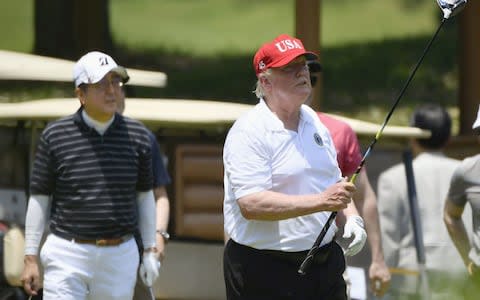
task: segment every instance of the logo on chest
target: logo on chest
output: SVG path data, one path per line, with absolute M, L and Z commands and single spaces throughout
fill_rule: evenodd
M 313 137 L 316 144 L 320 146 L 323 146 L 324 145 L 323 141 L 321 137 L 318 133 L 314 133 Z

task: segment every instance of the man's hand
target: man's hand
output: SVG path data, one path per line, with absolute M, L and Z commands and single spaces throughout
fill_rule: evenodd
M 159 233 L 158 229 L 157 231 L 156 240 L 156 246 L 157 250 L 155 253 L 155 255 L 158 261 L 160 261 L 160 263 L 162 263 L 164 258 L 165 258 L 166 246 L 167 241 L 165 237 Z
M 351 201 L 353 195 L 356 190 L 356 186 L 352 183 L 347 181 L 346 178 L 342 178 L 342 180 L 330 186 L 322 193 L 326 199 L 324 209 L 322 210 L 329 211 L 340 211 L 346 208 Z
M 350 238 L 353 233 L 354 239 L 349 245 L 345 252 L 345 256 L 352 256 L 358 253 L 363 247 L 366 241 L 367 237 L 366 230 L 365 232 L 363 219 L 359 216 L 349 216 L 344 227 L 344 233 L 343 238 Z
M 467 264 L 467 269 L 469 276 L 473 277 L 477 275 L 478 274 L 480 270 L 473 261 L 469 261 L 468 266 Z
M 21 280 L 24 289 L 27 294 L 35 296 L 37 295 L 37 292 L 40 288 L 40 276 L 38 264 L 37 257 L 36 255 L 26 255 L 24 259 L 24 269 L 22 273 Z
M 146 251 L 143 255 L 142 262 L 139 270 L 141 279 L 146 286 L 151 287 L 159 275 L 159 272 L 161 265 L 156 256 L 155 251 Z
M 383 260 L 378 262 L 372 262 L 369 268 L 370 287 L 373 293 L 377 297 L 382 297 L 388 289 L 391 280 L 391 276 L 387 266 Z

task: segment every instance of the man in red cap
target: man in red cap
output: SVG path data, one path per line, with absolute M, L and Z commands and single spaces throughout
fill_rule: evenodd
M 297 271 L 327 220 L 331 212 L 342 210 L 347 218 L 344 231 L 347 238 L 353 234 L 354 238 L 346 250 L 345 255 L 354 255 L 363 248 L 366 238 L 363 222 L 351 200 L 356 186 L 343 179 L 336 158 L 336 151 L 329 132 L 312 109 L 303 104 L 311 92 L 310 76 L 306 61 L 317 58 L 316 54 L 305 50 L 300 40 L 283 34 L 260 48 L 255 55 L 253 62 L 258 81 L 255 93 L 260 100 L 254 108 L 236 121 L 226 139 L 224 147 L 225 190 L 224 207 L 224 228 L 230 239 L 225 246 L 224 257 L 224 271 L 227 299 L 347 299 L 345 283 L 342 275 L 345 269 L 345 260 L 343 250 L 333 239 L 337 228 L 333 223 L 327 232 L 306 276 L 300 276 Z

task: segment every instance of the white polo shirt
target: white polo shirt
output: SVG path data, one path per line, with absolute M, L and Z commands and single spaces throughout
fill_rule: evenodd
M 288 251 L 303 251 L 311 248 L 329 216 L 331 212 L 323 212 L 277 221 L 246 220 L 241 214 L 237 199 L 250 194 L 267 190 L 292 195 L 300 195 L 320 193 L 341 179 L 341 173 L 337 163 L 334 145 L 328 130 L 320 121 L 316 113 L 308 106 L 302 104 L 298 132 L 285 129 L 283 124 L 262 99 L 253 109 L 239 118 L 230 130 L 225 142 L 223 156 L 225 173 L 224 178 L 225 195 L 224 200 L 224 226 L 226 232 L 235 242 L 258 249 L 266 249 Z M 337 229 L 333 222 L 321 245 L 331 242 Z

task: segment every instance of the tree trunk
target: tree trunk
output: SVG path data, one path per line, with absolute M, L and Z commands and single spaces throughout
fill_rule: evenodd
M 321 8 L 321 0 L 295 0 L 295 34 L 297 38 L 301 39 L 305 47 L 308 51 L 312 51 L 320 55 L 320 51 L 321 45 L 320 46 L 321 20 L 320 14 Z M 323 81 L 321 72 L 316 74 L 317 78 L 316 84 L 312 91 L 312 100 L 310 105 L 314 110 L 319 111 L 321 110 L 322 103 L 322 95 L 323 89 L 322 85 Z M 321 61 L 320 56 L 318 61 Z
M 459 93 L 458 106 L 460 110 L 460 134 L 465 135 L 472 135 L 472 124 L 476 118 L 480 96 L 480 86 L 477 81 L 480 77 L 480 41 L 478 37 L 480 34 L 480 1 L 470 1 L 458 17 L 460 18 L 459 29 L 460 45 L 461 45 L 458 57 L 459 63 Z
M 34 53 L 42 55 L 66 58 L 72 57 L 74 51 L 73 44 L 73 34 L 72 36 L 73 26 L 72 20 L 73 8 L 72 1 L 58 0 L 35 0 L 34 5 L 34 35 Z
M 88 51 L 93 50 L 98 50 L 108 52 L 112 52 L 113 44 L 110 31 L 109 16 L 109 0 L 35 0 L 34 8 L 35 16 L 34 26 L 35 24 L 34 52 L 35 54 L 72 59 L 76 59 Z

